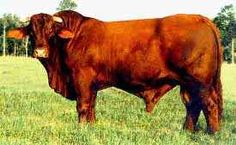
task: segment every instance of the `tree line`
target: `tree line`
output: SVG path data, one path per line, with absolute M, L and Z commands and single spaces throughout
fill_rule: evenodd
M 224 60 L 228 62 L 232 62 L 232 55 L 234 54 L 235 50 L 235 48 L 232 47 L 233 38 L 236 38 L 236 23 L 235 12 L 234 5 L 231 4 L 229 5 L 224 6 L 221 10 L 213 20 L 213 21 L 219 29 L 221 33 L 221 41 L 222 45 L 224 48 Z M 233 48 L 233 50 L 231 49 Z
M 29 51 L 32 49 L 30 42 L 29 43 L 28 38 L 21 40 L 10 39 L 6 38 L 6 34 L 8 30 L 12 29 L 17 27 L 27 25 L 23 22 L 22 22 L 18 16 L 13 14 L 4 14 L 0 20 L 0 51 L 1 55 L 5 56 L 8 55 L 21 56 L 23 55 L 28 56 Z
M 11 29 L 14 28 L 27 25 L 27 23 L 21 20 L 17 15 L 13 14 L 4 14 L 0 19 L 0 55 L 5 56 L 3 55 L 22 56 L 30 56 L 32 53 L 32 45 L 28 38 L 22 39 L 24 40 L 19 40 L 9 39 L 4 36 L 6 36 L 6 32 Z M 211 19 L 216 25 L 219 29 L 221 33 L 221 41 L 224 48 L 224 60 L 230 62 L 232 61 L 232 53 L 234 50 L 232 52 L 232 45 L 231 43 L 233 38 L 236 37 L 236 24 L 235 11 L 234 7 L 232 4 L 222 7 L 220 11 L 215 18 Z M 58 8 L 55 9 L 59 11 L 64 10 L 68 10 L 68 9 L 72 10 L 76 9 L 77 5 L 75 1 L 73 0 L 61 0 L 59 4 Z

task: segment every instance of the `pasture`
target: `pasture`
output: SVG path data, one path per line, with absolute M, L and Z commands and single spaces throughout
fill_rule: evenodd
M 138 144 L 142 145 L 163 144 L 180 144 L 184 145 L 207 144 L 236 144 L 236 65 L 223 64 L 222 73 L 224 101 L 224 118 L 221 127 L 221 131 L 215 135 L 209 135 L 205 133 L 205 129 L 206 125 L 204 116 L 201 114 L 199 122 L 200 131 L 194 134 L 182 130 L 182 126 L 185 118 L 185 109 L 179 94 L 179 88 L 177 87 L 164 96 L 155 108 L 152 114 L 145 113 L 145 105 L 142 99 L 131 95 L 122 91 L 113 88 L 100 91 L 98 94 L 96 106 L 96 114 L 97 120 L 95 124 L 91 125 L 78 125 L 77 120 L 77 115 L 75 107 L 75 102 L 67 100 L 54 92 L 48 86 L 46 73 L 43 67 L 37 60 L 29 58 L 0 57 L 0 144 L 25 144 L 64 144 L 97 145 L 101 144 L 116 145 L 120 144 L 133 145 Z

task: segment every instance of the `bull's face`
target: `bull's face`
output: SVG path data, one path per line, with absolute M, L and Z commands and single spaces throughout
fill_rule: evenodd
M 67 39 L 72 38 L 73 36 L 72 31 L 71 33 L 68 29 L 60 27 L 60 23 L 64 23 L 63 22 L 62 18 L 53 16 L 46 14 L 36 14 L 38 15 L 33 15 L 30 19 L 29 24 L 28 26 L 14 29 L 9 31 L 7 36 L 13 38 L 17 39 L 21 39 L 28 35 L 30 38 L 32 42 L 34 50 L 33 57 L 42 59 L 47 57 L 48 59 L 50 51 L 54 48 L 51 48 L 50 44 L 50 40 L 55 39 L 56 34 L 57 35 L 62 38 Z

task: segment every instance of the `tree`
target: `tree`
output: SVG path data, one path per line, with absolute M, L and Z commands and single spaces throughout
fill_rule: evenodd
M 18 40 L 6 38 L 6 35 L 5 35 L 8 30 L 24 25 L 20 20 L 18 16 L 11 14 L 3 14 L 3 16 L 4 17 L 0 18 L 0 40 L 1 38 L 0 45 L 0 49 L 2 53 L 2 55 L 20 55 L 25 54 L 25 43 L 23 44 L 21 40 Z
M 61 2 L 60 0 L 59 6 L 56 10 L 60 11 L 65 10 L 75 10 L 77 7 L 77 5 L 75 0 L 62 0 Z
M 213 21 L 217 26 L 220 30 L 222 39 L 222 45 L 223 45 L 225 49 L 224 50 L 224 60 L 231 61 L 231 51 L 232 53 L 231 48 L 232 48 L 231 45 L 232 38 L 236 36 L 236 25 L 235 10 L 233 5 L 231 4 L 229 5 L 224 6 L 214 19 Z

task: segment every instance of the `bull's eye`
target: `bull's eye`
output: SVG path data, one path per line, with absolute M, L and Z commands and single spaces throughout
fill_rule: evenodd
M 33 37 L 33 32 L 30 31 L 29 34 L 30 37 Z

